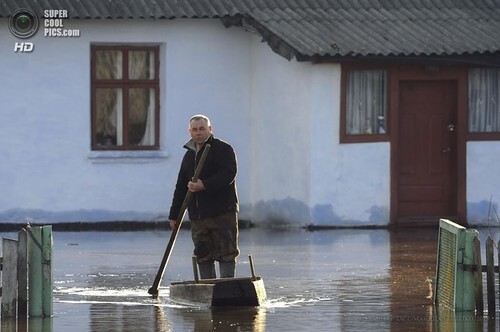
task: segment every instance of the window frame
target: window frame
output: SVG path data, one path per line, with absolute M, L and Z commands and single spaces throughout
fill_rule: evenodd
M 378 142 L 386 142 L 390 141 L 391 124 L 390 105 L 391 72 L 389 66 L 385 65 L 361 64 L 341 64 L 341 92 L 340 115 L 340 120 L 339 131 L 340 137 L 339 139 L 340 143 L 355 143 Z M 347 82 L 350 72 L 355 71 L 363 71 L 365 70 L 385 70 L 387 74 L 386 90 L 387 94 L 386 98 L 387 102 L 386 117 L 386 133 L 382 134 L 359 134 L 357 135 L 347 134 L 347 87 Z
M 159 45 L 140 45 L 126 44 L 120 45 L 96 44 L 91 46 L 91 146 L 91 150 L 95 151 L 110 150 L 123 150 L 127 151 L 134 150 L 160 150 L 160 136 L 159 132 L 160 126 L 160 79 L 159 75 L 160 59 L 160 49 Z M 122 89 L 123 106 L 122 110 L 123 126 L 123 145 L 101 145 L 97 144 L 96 101 L 96 90 L 100 88 Z M 155 90 L 155 98 L 154 117 L 155 121 L 154 126 L 154 144 L 146 146 L 132 145 L 128 143 L 129 123 L 129 114 L 128 91 L 135 88 L 143 89 L 147 88 Z M 114 80 L 112 79 L 96 79 L 96 51 L 122 51 L 122 78 Z M 153 51 L 154 55 L 154 79 L 129 79 L 129 74 L 128 70 L 129 66 L 128 60 L 130 51 Z

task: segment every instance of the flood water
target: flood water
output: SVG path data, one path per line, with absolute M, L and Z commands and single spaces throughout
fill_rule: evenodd
M 169 283 L 193 278 L 191 261 L 192 245 L 189 231 L 181 231 L 165 273 L 159 298 L 152 298 L 147 292 L 153 281 L 170 235 L 169 231 L 104 232 L 54 232 L 54 317 L 47 319 L 30 319 L 26 324 L 2 320 L 2 331 L 253 331 L 498 331 L 500 318 L 493 319 L 455 314 L 446 310 L 437 310 L 432 303 L 431 279 L 435 276 L 438 229 L 386 230 L 335 230 L 311 232 L 303 230 L 275 230 L 255 228 L 240 231 L 240 257 L 237 264 L 237 276 L 251 276 L 248 253 L 252 254 L 257 274 L 263 277 L 268 297 L 267 305 L 257 308 L 238 308 L 216 309 L 182 306 L 169 302 Z M 492 231 L 480 230 L 482 241 Z M 15 238 L 16 234 L 0 232 L 0 236 Z M 492 234 L 496 242 L 500 233 L 496 230 Z

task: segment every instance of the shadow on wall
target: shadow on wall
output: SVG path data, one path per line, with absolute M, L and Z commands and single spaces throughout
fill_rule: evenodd
M 498 207 L 498 203 L 492 202 L 488 200 L 484 200 L 477 202 L 467 202 L 467 217 L 469 225 L 494 226 L 500 226 L 499 214 Z
M 252 221 L 256 224 L 264 226 L 271 226 L 276 227 L 297 225 L 302 226 L 310 225 L 319 226 L 386 226 L 389 222 L 389 211 L 387 207 L 373 206 L 366 211 L 369 215 L 367 220 L 357 220 L 344 218 L 336 213 L 332 204 L 318 204 L 311 208 L 304 202 L 288 197 L 281 200 L 260 201 L 252 207 L 243 205 L 241 209 L 244 214 L 248 215 L 247 209 L 251 209 Z
M 81 210 L 61 211 L 50 211 L 39 209 L 11 209 L 6 211 L 0 212 L 0 222 L 7 222 L 24 223 L 28 222 L 33 223 L 47 223 L 70 222 L 95 222 L 118 221 L 139 221 L 154 222 L 168 220 L 167 216 L 159 213 L 148 213 L 129 211 L 116 211 L 96 209 L 91 210 L 79 209 Z
M 363 212 L 366 217 L 362 220 L 341 216 L 336 212 L 333 204 L 318 204 L 310 208 L 305 202 L 288 197 L 280 200 L 260 201 L 254 205 L 241 205 L 239 219 L 249 221 L 257 225 L 274 227 L 307 226 L 338 226 L 342 227 L 361 226 L 387 226 L 389 222 L 389 215 L 388 208 L 383 206 L 373 206 Z M 112 222 L 116 221 L 125 222 L 162 222 L 167 220 L 167 214 L 129 211 L 94 210 L 50 211 L 38 209 L 11 209 L 0 213 L 0 222 L 19 223 L 23 224 L 27 222 L 36 224 L 45 223 L 98 222 Z M 476 206 L 471 206 L 469 211 L 483 211 L 482 215 L 487 216 L 488 202 L 484 201 Z
M 370 225 L 388 225 L 390 221 L 389 218 L 390 213 L 388 208 L 384 206 L 373 206 L 367 211 L 371 214 L 370 215 L 369 219 Z
M 287 198 L 280 200 L 275 199 L 267 201 L 260 201 L 253 206 L 252 210 L 253 218 L 256 224 L 273 226 L 298 225 L 306 225 L 311 223 L 311 216 L 309 207 L 304 203 L 293 198 L 287 197 Z

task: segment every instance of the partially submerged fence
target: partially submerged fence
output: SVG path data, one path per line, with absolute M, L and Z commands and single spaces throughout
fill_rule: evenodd
M 462 226 L 445 219 L 440 220 L 434 299 L 434 303 L 445 306 L 458 312 L 475 311 L 477 315 L 484 315 L 483 273 L 486 273 L 486 295 L 488 304 L 487 313 L 489 317 L 495 317 L 496 311 L 496 305 L 495 274 L 499 272 L 499 268 L 494 262 L 494 242 L 490 236 L 486 242 L 486 265 L 481 264 L 481 248 L 478 230 L 468 230 Z M 500 258 L 500 249 L 497 254 Z
M 53 283 L 52 279 L 53 271 L 53 249 L 52 226 L 31 227 L 29 226 L 18 231 L 18 240 L 2 238 L 1 273 L 2 277 L 1 290 L 1 319 L 8 318 L 45 317 L 53 316 Z

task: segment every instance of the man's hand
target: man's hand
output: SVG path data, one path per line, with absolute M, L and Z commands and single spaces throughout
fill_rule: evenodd
M 177 224 L 176 220 L 169 220 L 170 228 L 173 230 L 175 230 L 177 226 Z
M 197 192 L 205 190 L 205 187 L 203 183 L 199 178 L 196 182 L 191 181 L 189 182 L 188 183 L 188 190 L 191 192 Z

